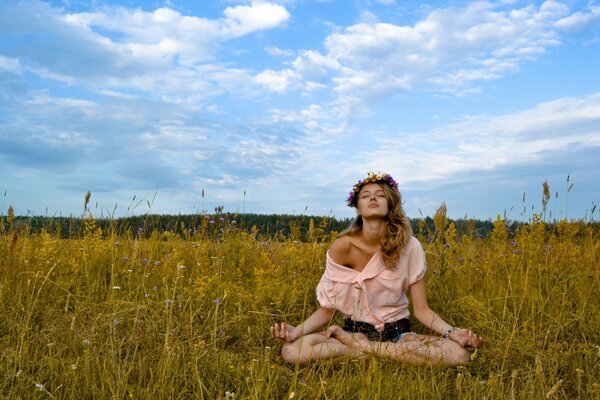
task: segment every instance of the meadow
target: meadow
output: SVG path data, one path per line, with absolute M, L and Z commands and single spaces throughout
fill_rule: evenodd
M 314 289 L 324 269 L 325 252 L 336 235 L 311 226 L 305 240 L 298 240 L 298 231 L 286 238 L 262 235 L 257 228 L 244 230 L 229 219 L 207 216 L 191 227 L 183 224 L 166 232 L 137 225 L 125 230 L 102 228 L 88 212 L 79 237 L 64 238 L 50 227 L 34 233 L 25 225 L 17 226 L 10 211 L 0 224 L 0 397 L 11 399 L 461 399 L 600 399 L 600 282 L 599 278 L 600 234 L 589 222 L 564 220 L 549 224 L 537 215 L 514 231 L 498 216 L 491 235 L 482 237 L 472 225 L 461 236 L 447 218 L 445 207 L 440 207 L 434 218 L 435 229 L 416 235 L 425 248 L 428 265 L 426 278 L 430 305 L 452 325 L 471 328 L 485 338 L 485 346 L 473 354 L 470 364 L 452 368 L 413 366 L 375 357 L 322 362 L 304 366 L 286 365 L 280 357 L 281 343 L 269 338 L 268 327 L 281 319 L 297 325 L 317 307 Z M 428 334 L 427 329 L 412 320 L 415 331 Z

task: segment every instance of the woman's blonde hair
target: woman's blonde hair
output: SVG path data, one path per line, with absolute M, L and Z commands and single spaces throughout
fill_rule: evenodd
M 388 204 L 388 212 L 385 219 L 387 223 L 387 231 L 385 236 L 381 243 L 382 258 L 387 268 L 394 268 L 399 261 L 401 249 L 406 245 L 412 236 L 412 229 L 409 221 L 403 209 L 402 204 L 401 195 L 398 189 L 387 184 L 387 182 L 376 182 L 383 188 Z M 339 237 L 353 234 L 362 230 L 363 223 L 362 218 L 359 214 L 344 231 L 340 232 Z

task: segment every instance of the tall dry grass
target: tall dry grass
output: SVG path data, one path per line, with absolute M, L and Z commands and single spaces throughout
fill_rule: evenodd
M 280 357 L 281 344 L 268 338 L 268 326 L 283 319 L 297 324 L 317 307 L 314 290 L 324 267 L 324 257 L 331 238 L 312 243 L 276 242 L 237 229 L 225 222 L 181 228 L 179 232 L 130 232 L 118 234 L 98 229 L 90 213 L 82 239 L 61 239 L 50 231 L 30 235 L 25 227 L 3 229 L 0 233 L 0 396 L 11 399 L 77 398 L 144 399 L 343 399 L 489 399 L 600 398 L 600 303 L 598 262 L 600 246 L 598 235 L 584 222 L 560 222 L 551 230 L 539 217 L 515 232 L 508 231 L 504 221 L 498 218 L 491 238 L 480 238 L 473 230 L 459 239 L 442 206 L 435 217 L 436 236 L 419 237 L 426 251 L 429 269 L 426 277 L 430 306 L 455 326 L 471 327 L 487 341 L 464 368 L 416 367 L 374 357 L 317 363 L 304 367 L 285 364 Z M 413 320 L 416 331 L 429 332 Z

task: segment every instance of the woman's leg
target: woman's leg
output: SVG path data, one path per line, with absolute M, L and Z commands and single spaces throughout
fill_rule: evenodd
M 283 344 L 282 351 L 282 355 L 285 361 L 292 363 L 306 364 L 311 361 L 337 358 L 345 356 L 359 356 L 364 354 L 359 350 L 350 348 L 333 338 L 327 338 L 321 333 L 313 333 L 301 337 L 293 342 Z
M 369 354 L 373 354 L 413 364 L 442 365 L 448 366 L 466 364 L 470 359 L 470 352 L 460 345 L 450 340 L 439 337 L 415 334 L 413 333 L 404 335 L 398 342 L 382 342 L 370 341 L 364 334 L 358 333 L 353 334 L 343 330 L 338 326 L 332 325 L 326 330 L 326 337 L 335 337 L 341 343 L 353 349 Z
M 380 349 L 375 351 L 375 353 L 402 361 L 418 364 L 452 366 L 465 364 L 470 361 L 470 353 L 468 350 L 451 340 L 438 337 L 416 334 L 409 334 L 402 337 L 401 340 L 395 343 L 387 342 L 380 344 Z M 378 348 L 375 342 L 373 348 Z

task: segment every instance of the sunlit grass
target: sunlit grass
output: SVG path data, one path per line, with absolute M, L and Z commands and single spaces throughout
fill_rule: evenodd
M 0 396 L 7 398 L 136 398 L 337 399 L 456 398 L 467 399 L 598 398 L 600 394 L 600 302 L 598 265 L 600 239 L 587 223 L 562 221 L 550 229 L 539 217 L 512 233 L 499 218 L 490 238 L 482 238 L 472 231 L 459 238 L 453 225 L 446 220 L 444 207 L 435 216 L 436 233 L 420 239 L 425 248 L 429 267 L 427 278 L 429 304 L 453 325 L 472 328 L 487 341 L 466 367 L 446 368 L 416 367 L 371 357 L 313 364 L 304 368 L 285 364 L 280 357 L 281 344 L 268 338 L 268 326 L 279 320 L 298 323 L 317 307 L 314 290 L 324 267 L 324 259 L 331 237 L 304 244 L 297 240 L 277 241 L 241 230 L 225 221 L 218 221 L 212 226 L 204 219 L 196 227 L 182 227 L 178 231 L 137 233 L 137 226 L 124 233 L 101 231 L 89 214 L 80 239 L 62 239 L 50 232 L 30 234 L 25 226 L 2 228 L 0 239 Z M 413 320 L 416 331 L 429 332 Z

